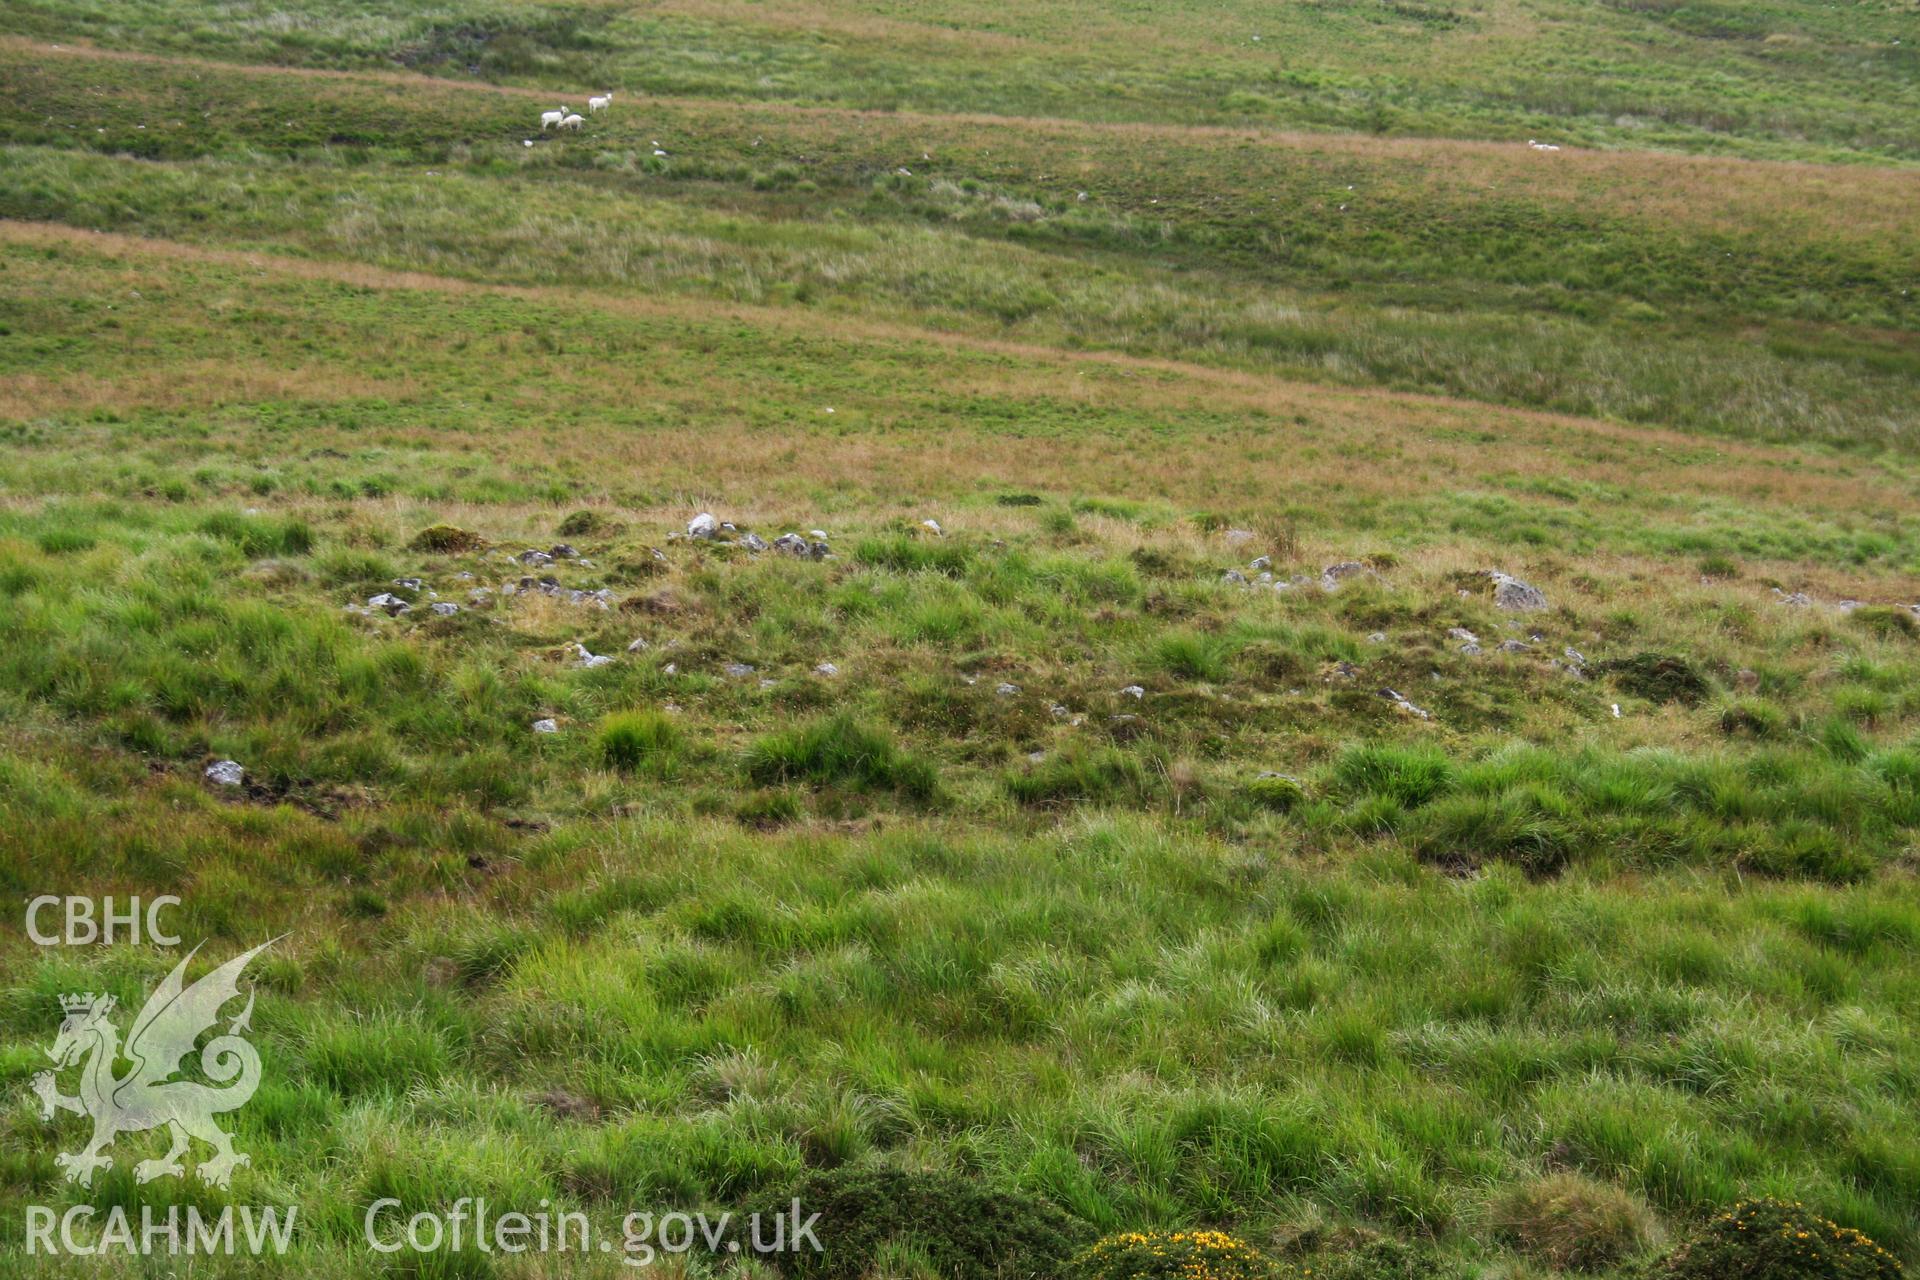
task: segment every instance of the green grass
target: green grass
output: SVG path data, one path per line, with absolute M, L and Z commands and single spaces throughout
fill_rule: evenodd
M 29 0 L 0 19 L 0 55 L 0 889 L 179 897 L 178 931 L 216 957 L 286 934 L 255 966 L 262 1091 L 237 1114 L 239 1200 L 302 1206 L 295 1261 L 195 1264 L 209 1275 L 390 1274 L 359 1242 L 367 1203 L 576 1207 L 612 1236 L 630 1210 L 744 1210 L 810 1187 L 859 1238 L 826 1272 L 933 1280 L 1122 1230 L 1224 1228 L 1314 1277 L 1628 1275 L 1742 1197 L 1780 1196 L 1920 1260 L 1920 1174 L 1903 1139 L 1920 1121 L 1920 665 L 1913 56 L 1890 6 L 1513 3 L 1154 7 L 682 0 L 642 10 L 521 5 L 164 8 L 134 0 Z M 70 990 L 138 1003 L 177 958 L 162 948 L 39 949 L 0 932 L 0 1204 L 220 1202 L 214 1191 L 132 1181 L 133 1138 L 96 1197 L 59 1178 L 82 1122 L 41 1123 L 27 1093 Z M 824 529 L 831 556 L 798 558 L 679 536 L 703 509 L 763 537 Z M 627 1273 L 617 1257 L 520 1262 L 470 1253 L 413 1270 L 468 1277 Z M 535 111 L 611 84 L 619 105 L 576 137 L 538 136 Z M 1547 610 L 1503 614 L 1486 568 L 1539 586 Z M 988 1238 L 933 1230 L 932 1201 L 1005 1225 Z M 702 1257 L 669 1268 L 687 1280 L 773 1272 Z M 1322 569 L 1357 559 L 1371 571 L 1324 592 Z M 18 1255 L 0 1274 L 82 1274 Z M 230 757 L 243 787 L 202 777 Z

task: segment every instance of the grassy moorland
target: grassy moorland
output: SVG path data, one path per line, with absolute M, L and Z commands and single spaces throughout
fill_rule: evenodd
M 627 1210 L 756 1205 L 804 1174 L 888 1163 L 1046 1200 L 1088 1231 L 1220 1226 L 1315 1277 L 1544 1277 L 1561 1261 L 1624 1278 L 1742 1195 L 1792 1199 L 1920 1259 L 1920 538 L 1912 83 L 1896 7 L 1658 5 L 1294 6 L 1211 21 L 1105 6 L 1069 39 L 1061 6 L 942 6 L 939 18 L 852 4 L 259 12 L 46 0 L 7 10 L 0 71 L 0 881 L 8 894 L 180 895 L 182 932 L 224 956 L 285 932 L 257 969 L 261 1092 L 231 1120 L 246 1152 L 232 1198 L 301 1206 L 294 1262 L 196 1260 L 196 1274 L 631 1275 L 616 1258 L 374 1257 L 358 1234 L 371 1200 L 579 1207 L 612 1234 Z M 92 1192 L 60 1180 L 83 1123 L 44 1124 L 29 1091 L 69 990 L 109 991 L 132 1008 L 178 958 L 162 948 L 40 949 L 0 932 L 0 1274 L 146 1274 L 138 1264 L 20 1257 L 20 1205 L 217 1203 L 193 1182 L 134 1183 L 135 1138 Z M 534 126 L 556 90 L 654 88 L 561 141 Z M 1484 139 L 1502 116 L 1618 149 L 1541 154 Z M 1231 98 L 1267 44 L 1323 89 Z M 753 550 L 745 538 L 818 529 L 830 559 Z M 866 1260 L 870 1275 L 929 1280 L 939 1269 L 911 1249 Z M 1543 590 L 1544 610 L 1502 610 L 1488 568 Z M 1673 68 L 1709 54 L 1721 87 L 1707 96 Z M 701 510 L 738 526 L 712 543 L 683 536 Z M 661 1265 L 705 1279 L 737 1268 L 704 1258 Z

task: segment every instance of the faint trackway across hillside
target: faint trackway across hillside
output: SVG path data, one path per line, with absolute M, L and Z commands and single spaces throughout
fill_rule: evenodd
M 776 100 L 736 100 L 639 94 L 634 101 L 694 112 L 777 113 L 803 119 L 858 121 L 863 120 L 1012 129 L 1058 136 L 1087 135 L 1253 143 L 1277 148 L 1339 152 L 1355 156 L 1419 158 L 1446 154 L 1514 158 L 1518 142 L 1433 138 L 1388 138 L 1363 135 L 1265 129 L 1253 126 L 1094 121 L 1060 117 L 880 110 L 789 103 Z M 166 65 L 266 78 L 298 77 L 469 94 L 480 93 L 516 97 L 548 105 L 559 90 L 549 87 L 523 87 L 397 71 L 356 70 L 242 63 L 142 51 L 110 49 L 87 43 L 66 44 L 0 34 L 0 47 L 42 56 Z M 1647 151 L 1568 150 L 1554 162 L 1604 170 L 1618 163 L 1670 165 L 1676 181 L 1710 181 L 1714 173 L 1814 173 L 1838 171 L 1857 176 L 1878 174 L 1910 181 L 1914 168 L 1894 165 L 1827 164 Z
M 504 284 L 372 266 L 350 261 L 294 257 L 77 228 L 66 224 L 0 219 L 0 244 L 45 247 L 66 244 L 117 259 L 176 260 L 379 290 L 492 296 L 637 317 L 753 325 L 802 337 L 939 347 L 1070 369 L 1099 370 L 1138 377 L 1127 389 L 1130 400 L 1159 399 L 1174 413 L 1203 393 L 1210 410 L 1226 404 L 1271 413 L 1338 413 L 1387 407 L 1406 414 L 1409 430 L 1501 427 L 1519 437 L 1568 445 L 1577 435 L 1626 443 L 1642 448 L 1708 452 L 1721 469 L 1752 463 L 1776 465 L 1789 446 L 1702 438 L 1677 431 L 1421 393 L 1334 385 L 1119 352 L 1071 350 L 837 314 L 829 318 L 782 308 L 690 298 L 658 298 L 582 288 Z

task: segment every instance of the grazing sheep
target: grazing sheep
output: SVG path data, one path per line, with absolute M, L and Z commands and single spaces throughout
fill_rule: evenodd
M 603 96 L 589 97 L 588 104 L 590 112 L 598 112 L 609 109 L 614 96 L 611 90 Z
M 562 108 L 551 111 L 543 112 L 540 117 L 541 128 L 543 132 L 550 126 L 562 125 L 567 114 L 566 109 Z
M 578 131 L 584 125 L 584 117 L 576 113 L 566 115 L 559 123 L 558 127 Z
M 1528 144 L 1531 149 L 1542 152 L 1558 152 L 1561 148 L 1557 145 L 1549 144 L 1530 139 Z

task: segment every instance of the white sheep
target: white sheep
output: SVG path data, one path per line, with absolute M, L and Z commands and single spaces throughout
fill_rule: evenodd
M 584 117 L 576 113 L 566 115 L 559 123 L 558 127 L 577 131 L 581 129 L 584 123 Z
M 565 108 L 543 112 L 540 117 L 541 131 L 545 131 L 548 127 L 562 125 L 567 114 Z
M 589 97 L 588 104 L 590 112 L 598 112 L 609 109 L 614 96 L 614 92 L 610 91 L 603 96 Z

